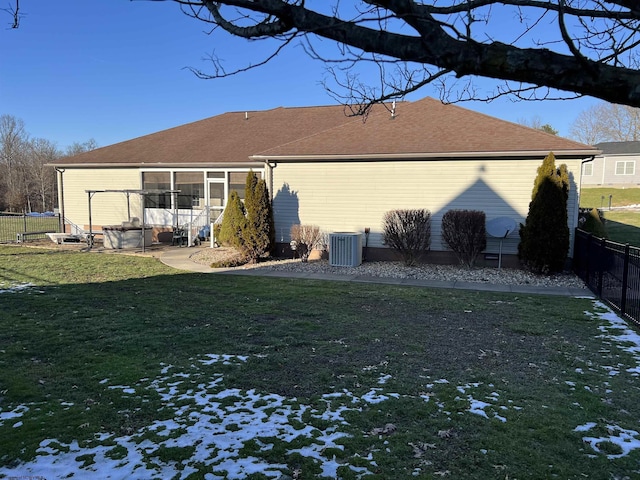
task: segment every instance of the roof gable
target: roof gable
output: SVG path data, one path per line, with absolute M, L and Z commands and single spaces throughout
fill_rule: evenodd
M 394 116 L 387 109 L 379 108 L 364 121 L 350 122 L 305 138 L 260 153 L 266 157 L 285 156 L 380 155 L 470 153 L 552 151 L 556 152 L 596 150 L 589 146 L 541 131 L 502 120 L 427 97 L 413 103 L 405 102 L 397 104 Z

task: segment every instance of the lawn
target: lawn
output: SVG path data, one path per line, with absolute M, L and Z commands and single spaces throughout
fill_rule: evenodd
M 609 240 L 624 244 L 628 243 L 632 245 L 640 247 L 640 211 L 616 210 L 604 211 L 604 216 L 606 221 L 605 226 Z
M 595 207 L 600 208 L 602 203 L 604 216 L 606 220 L 605 226 L 608 238 L 613 241 L 624 244 L 628 243 L 635 246 L 640 246 L 640 211 L 637 209 L 629 210 L 620 208 L 632 205 L 640 205 L 640 188 L 629 188 L 625 189 L 613 188 L 584 188 L 581 192 L 580 207 Z M 613 196 L 611 206 L 615 208 L 614 210 L 608 210 L 609 195 Z
M 639 391 L 640 337 L 594 299 L 456 291 L 337 282 L 179 273 L 150 258 L 112 254 L 61 252 L 0 245 L 0 477 L 182 479 L 346 478 L 357 479 L 450 478 L 454 479 L 633 478 L 640 475 Z
M 595 188 L 583 187 L 580 193 L 580 207 L 587 208 L 605 208 L 609 207 L 609 196 L 611 196 L 611 207 L 621 207 L 631 205 L 640 205 L 640 187 L 634 188 L 612 188 L 608 187 L 600 188 Z

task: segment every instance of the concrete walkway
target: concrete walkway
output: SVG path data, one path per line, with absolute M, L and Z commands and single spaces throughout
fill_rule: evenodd
M 376 277 L 360 275 L 348 275 L 283 271 L 274 270 L 269 267 L 240 268 L 214 268 L 192 261 L 190 256 L 196 253 L 198 248 L 168 248 L 159 257 L 160 261 L 166 265 L 179 270 L 201 273 L 211 273 L 286 278 L 294 278 L 320 280 L 347 281 L 362 283 L 369 283 L 406 286 L 419 286 L 431 288 L 442 288 L 479 291 L 566 296 L 576 296 L 593 297 L 592 292 L 586 288 L 546 287 L 523 285 L 513 285 L 491 284 L 469 282 L 428 280 L 401 278 Z

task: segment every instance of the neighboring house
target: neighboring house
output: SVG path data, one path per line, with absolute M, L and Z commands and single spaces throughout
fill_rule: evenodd
M 603 152 L 596 156 L 593 162 L 584 163 L 582 173 L 582 185 L 588 187 L 595 186 L 626 187 L 636 187 L 640 186 L 640 141 L 628 141 L 626 142 L 603 142 L 594 146 Z
M 527 213 L 537 169 L 551 150 L 559 163 L 566 163 L 572 176 L 568 215 L 570 229 L 577 225 L 577 202 L 582 164 L 599 152 L 593 147 L 427 98 L 417 101 L 376 107 L 366 119 L 346 117 L 342 106 L 278 108 L 272 110 L 228 113 L 89 152 L 54 163 L 63 173 L 65 217 L 86 229 L 89 223 L 88 190 L 180 190 L 180 194 L 168 193 L 133 195 L 116 192 L 95 193 L 92 198 L 92 221 L 94 226 L 117 224 L 133 216 L 144 219 L 157 233 L 199 216 L 213 222 L 224 209 L 230 190 L 237 189 L 243 195 L 246 173 L 251 169 L 267 180 L 273 200 L 278 252 L 287 253 L 290 227 L 295 224 L 316 224 L 325 232 L 361 232 L 370 228 L 368 259 L 388 253 L 381 240 L 382 215 L 392 209 L 425 208 L 432 211 L 432 261 L 439 261 L 445 248 L 441 243 L 440 226 L 442 215 L 450 209 L 484 210 L 487 220 L 506 216 L 523 223 Z M 517 230 L 503 242 L 503 254 L 517 254 Z M 496 253 L 500 247 L 498 239 L 489 239 L 487 253 Z

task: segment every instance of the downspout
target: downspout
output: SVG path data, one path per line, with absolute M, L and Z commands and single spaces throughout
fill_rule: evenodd
M 595 158 L 595 155 L 592 156 L 582 161 L 581 160 L 580 180 L 578 187 L 578 193 L 579 191 L 578 200 L 578 206 L 579 208 L 580 200 L 580 196 L 582 189 L 582 179 L 583 165 L 586 163 L 593 162 Z
M 268 159 L 264 161 L 265 167 L 265 173 L 268 178 L 267 183 L 269 191 L 270 200 L 273 201 L 274 196 L 273 195 L 273 169 L 277 167 L 277 163 L 270 163 Z
M 580 181 L 578 185 L 577 206 L 576 216 L 576 220 L 577 228 L 579 228 L 580 212 L 580 198 L 582 190 L 582 177 L 583 167 L 585 163 L 593 162 L 595 158 L 595 155 L 593 155 L 586 159 L 581 161 L 580 174 Z M 572 259 L 574 255 L 574 250 L 576 238 L 575 228 L 573 234 L 574 237 L 570 247 L 570 253 Z
M 59 186 L 59 199 L 61 214 L 60 223 L 61 233 L 66 233 L 65 217 L 64 198 L 64 192 L 63 175 L 65 172 L 65 168 L 55 167 L 54 168 L 59 174 L 60 181 Z
M 277 167 L 277 163 L 271 163 L 267 158 L 264 162 L 265 166 L 265 176 L 269 178 L 266 179 L 269 192 L 269 197 L 271 204 L 273 218 L 274 230 L 273 234 L 275 240 L 272 246 L 272 253 L 276 251 L 277 237 L 277 233 L 275 230 L 275 215 L 273 215 L 274 185 L 273 174 L 273 170 Z

